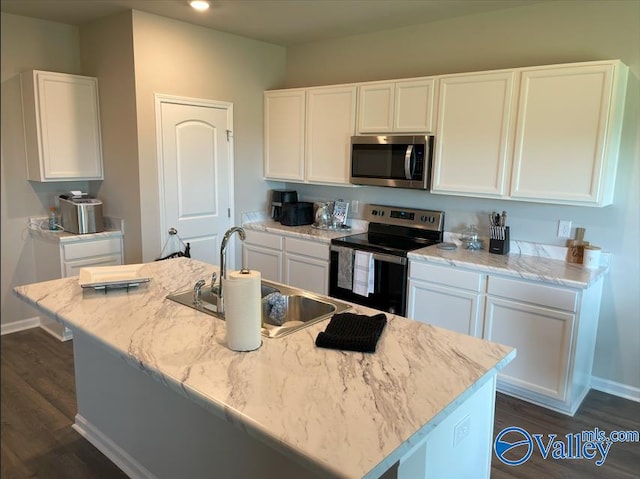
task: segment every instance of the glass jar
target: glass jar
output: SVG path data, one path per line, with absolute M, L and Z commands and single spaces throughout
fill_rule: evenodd
M 464 231 L 461 236 L 461 241 L 464 248 L 469 249 L 481 249 L 481 244 L 479 240 L 479 235 L 478 230 L 475 224 L 470 224 Z

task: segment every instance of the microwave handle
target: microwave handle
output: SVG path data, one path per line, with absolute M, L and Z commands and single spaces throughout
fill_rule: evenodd
M 413 149 L 414 145 L 408 145 L 406 150 L 405 157 L 404 167 L 405 177 L 408 180 L 412 180 L 413 176 L 412 159 L 413 153 Z

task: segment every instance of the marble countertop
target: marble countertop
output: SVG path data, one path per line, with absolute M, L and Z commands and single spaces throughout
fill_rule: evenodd
M 121 230 L 107 230 L 99 233 L 77 234 L 66 232 L 59 232 L 35 228 L 29 228 L 30 234 L 37 238 L 66 244 L 70 243 L 86 241 L 91 241 L 104 238 L 122 237 L 123 234 Z
M 123 237 L 123 222 L 121 219 L 107 216 L 103 217 L 105 231 L 98 233 L 78 234 L 62 231 L 54 231 L 39 227 L 47 220 L 47 216 L 32 216 L 30 220 L 29 232 L 32 237 L 43 240 L 52 242 L 65 243 L 65 244 L 86 241 L 92 241 L 106 238 Z
M 607 272 L 608 268 L 602 267 L 594 270 L 586 269 L 580 264 L 569 263 L 562 260 L 547 258 L 535 255 L 528 255 L 517 253 L 510 253 L 506 255 L 491 254 L 486 250 L 470 250 L 459 247 L 455 250 L 443 250 L 434 245 L 410 252 L 407 257 L 411 260 L 417 260 L 454 267 L 459 267 L 489 273 L 493 273 L 525 279 L 545 282 L 564 286 L 585 289 Z
M 184 396 L 290 457 L 325 475 L 340 477 L 377 477 L 391 466 L 473 392 L 515 357 L 514 349 L 390 314 L 374 355 L 315 348 L 315 337 L 328 325 L 326 320 L 283 338 L 265 339 L 258 350 L 246 353 L 233 352 L 225 345 L 225 322 L 166 299 L 167 294 L 192 287 L 196 280 L 210 277 L 216 266 L 185 258 L 143 264 L 141 274 L 152 278 L 150 282 L 132 290 L 113 290 L 106 293 L 80 288 L 77 276 L 14 288 L 17 295 L 38 309 L 73 329 L 81 330 L 97 340 L 106 350 Z M 355 313 L 373 314 L 377 311 L 354 305 Z
M 273 220 L 252 222 L 243 224 L 243 228 L 252 230 L 269 232 L 309 240 L 326 243 L 330 243 L 331 239 L 351 235 L 362 233 L 367 231 L 366 222 L 359 223 L 352 225 L 351 229 L 335 230 L 326 230 L 315 228 L 311 225 L 297 226 L 285 226 Z

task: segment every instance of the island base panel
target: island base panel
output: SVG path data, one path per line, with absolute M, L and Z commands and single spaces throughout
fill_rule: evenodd
M 188 477 L 192 479 L 218 477 L 238 477 L 291 479 L 308 478 L 327 478 L 335 476 L 312 471 L 252 437 L 237 427 L 221 419 L 127 363 L 104 350 L 96 341 L 80 332 L 74 331 L 74 354 L 78 411 L 74 428 L 132 478 L 165 478 Z
M 491 378 L 470 395 L 447 416 L 422 440 L 400 460 L 395 475 L 384 475 L 383 478 L 411 479 L 416 478 L 490 478 L 496 386 L 495 373 Z

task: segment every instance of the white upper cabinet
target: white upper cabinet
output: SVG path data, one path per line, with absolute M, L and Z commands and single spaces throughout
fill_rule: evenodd
M 313 183 L 348 184 L 350 173 L 350 139 L 355 133 L 356 97 L 356 86 L 351 86 L 309 89 L 307 93 L 306 164 L 306 180 Z
M 97 78 L 59 73 L 31 70 L 21 74 L 22 99 L 28 179 L 41 182 L 87 180 L 103 180 L 103 167 L 97 84 Z
M 610 60 L 512 69 L 322 87 L 265 92 L 265 177 L 269 179 L 335 185 L 349 185 L 350 136 L 357 134 L 435 134 L 435 148 L 432 167 L 431 188 L 432 193 L 584 206 L 605 206 L 613 203 L 615 180 L 625 103 L 628 67 L 617 60 Z
M 490 197 L 504 197 L 508 191 L 508 180 L 510 161 L 510 132 L 514 106 L 514 83 L 516 74 L 512 70 L 494 73 L 467 74 L 444 76 L 439 79 L 439 107 L 437 123 L 436 147 L 434 154 L 432 191 L 438 193 L 461 194 Z
M 301 89 L 292 90 L 266 91 L 264 97 L 264 171 L 267 178 L 287 180 L 304 180 L 305 122 L 305 90 Z
M 265 92 L 265 150 L 264 171 L 267 179 L 338 185 L 349 184 L 350 146 L 350 139 L 355 133 L 356 97 L 356 85 L 339 85 L 328 87 L 273 91 Z
M 528 68 L 522 70 L 517 128 L 515 142 L 511 197 L 517 199 L 579 205 L 604 206 L 613 203 L 613 194 L 624 106 L 628 68 L 618 61 L 611 61 L 548 67 Z
M 358 126 L 357 130 L 359 134 L 376 133 L 424 133 L 433 131 L 434 95 L 434 78 L 419 78 L 390 82 L 380 82 L 366 83 L 359 86 Z

